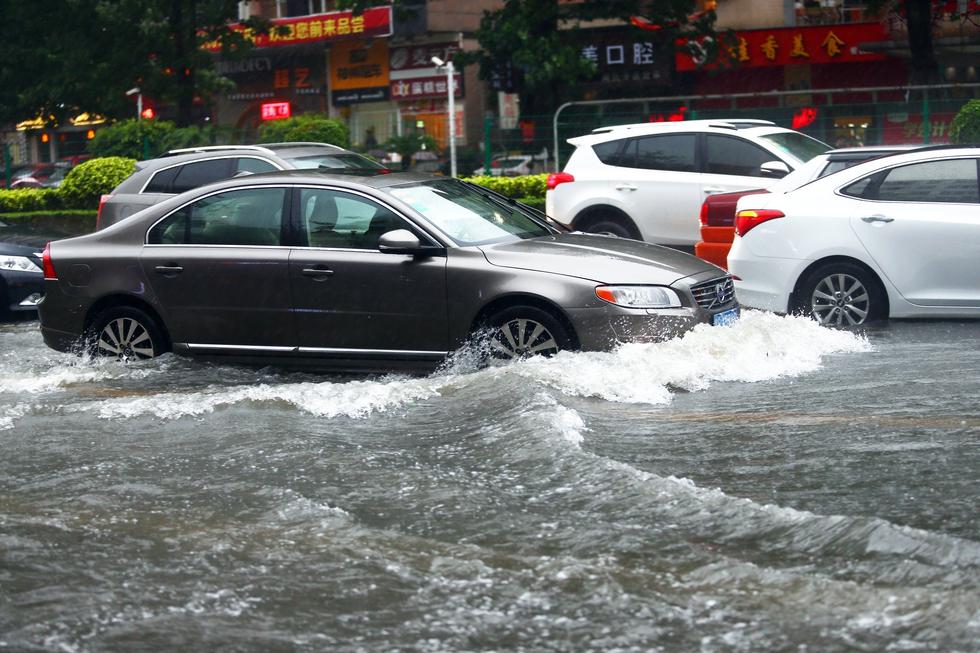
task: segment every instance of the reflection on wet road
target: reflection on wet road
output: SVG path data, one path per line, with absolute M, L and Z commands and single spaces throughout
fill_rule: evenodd
M 337 377 L 208 365 L 171 356 L 130 365 L 76 358 L 45 349 L 33 323 L 0 325 L 0 650 L 73 651 L 190 650 L 296 651 L 631 650 L 976 650 L 980 635 L 980 483 L 980 324 L 963 322 L 895 323 L 859 332 L 833 331 L 804 320 L 749 313 L 732 328 L 700 328 L 681 339 L 654 345 L 628 345 L 611 354 L 571 354 L 486 369 L 473 368 L 465 355 L 431 377 Z

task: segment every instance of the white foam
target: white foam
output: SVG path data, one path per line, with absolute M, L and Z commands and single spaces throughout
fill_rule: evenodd
M 550 359 L 539 358 L 473 371 L 471 365 L 451 366 L 426 378 L 389 377 L 364 381 L 215 386 L 197 392 L 163 393 L 134 398 L 113 398 L 81 408 L 95 411 L 103 419 L 126 419 L 144 415 L 167 419 L 204 415 L 223 407 L 250 402 L 284 402 L 316 416 L 362 418 L 469 386 L 553 388 L 569 396 L 596 397 L 610 401 L 659 405 L 669 403 L 677 387 L 690 391 L 704 390 L 717 381 L 757 382 L 814 371 L 826 355 L 870 351 L 868 341 L 853 333 L 825 328 L 808 319 L 749 312 L 734 326 L 719 328 L 702 325 L 680 338 L 661 343 L 624 345 L 612 352 L 598 353 L 564 352 Z M 556 415 L 559 430 L 573 443 L 579 443 L 584 426 L 579 416 L 569 414 Z

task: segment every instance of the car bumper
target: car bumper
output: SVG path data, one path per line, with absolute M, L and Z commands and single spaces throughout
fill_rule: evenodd
M 709 311 L 684 307 L 671 309 L 622 309 L 617 307 L 601 308 L 572 309 L 567 312 L 583 351 L 607 351 L 620 344 L 634 342 L 659 342 L 679 336 L 700 324 L 711 324 L 715 315 L 730 310 L 739 311 L 738 303 L 732 302 L 715 310 Z
M 735 290 L 738 301 L 742 306 L 781 313 L 789 313 L 791 296 L 800 273 L 806 265 L 805 261 L 792 259 L 770 258 L 761 259 L 753 256 L 746 256 L 743 249 L 736 245 L 728 255 L 729 271 L 733 274 Z
M 44 281 L 42 273 L 12 271 L 6 270 L 1 276 L 5 293 L 0 293 L 3 298 L 4 305 L 0 308 L 10 312 L 35 311 L 40 300 L 43 296 L 44 286 Z

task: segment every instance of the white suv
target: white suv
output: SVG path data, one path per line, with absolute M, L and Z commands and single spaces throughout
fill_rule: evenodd
M 700 239 L 698 215 L 706 195 L 767 186 L 813 157 L 832 148 L 802 133 L 760 120 L 697 120 L 671 123 L 646 123 L 597 129 L 591 134 L 568 140 L 576 148 L 562 172 L 549 176 L 545 207 L 548 215 L 582 231 L 638 239 L 661 244 L 692 246 Z

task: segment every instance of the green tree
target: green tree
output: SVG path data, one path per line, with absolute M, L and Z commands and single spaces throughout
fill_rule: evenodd
M 637 16 L 661 28 L 654 32 L 645 32 L 649 38 L 672 44 L 678 34 L 696 28 L 702 32 L 711 27 L 714 12 L 693 23 L 689 18 L 696 7 L 696 0 L 667 0 L 651 3 L 640 0 L 585 0 L 575 3 L 560 2 L 556 0 L 505 0 L 503 7 L 496 11 L 485 12 L 476 35 L 481 47 L 481 51 L 456 55 L 459 64 L 479 63 L 481 78 L 487 80 L 512 80 L 520 92 L 524 113 L 530 115 L 545 113 L 574 93 L 575 84 L 588 79 L 596 73 L 595 65 L 583 57 L 577 38 L 578 28 L 586 21 L 609 18 L 627 21 Z
M 950 132 L 950 138 L 953 143 L 964 144 L 976 144 L 980 143 L 980 100 L 970 100 L 962 107 L 952 121 Z
M 207 105 L 212 94 L 227 87 L 228 82 L 213 70 L 214 55 L 199 47 L 206 42 L 216 42 L 227 57 L 243 56 L 251 46 L 241 32 L 230 29 L 229 22 L 236 20 L 238 1 L 229 0 L 49 0 L 42 4 L 1 0 L 4 19 L 0 24 L 0 108 L 0 120 L 11 121 L 39 115 L 55 123 L 84 110 L 117 118 L 135 115 L 134 98 L 125 96 L 126 90 L 138 86 L 145 97 L 176 106 L 176 123 L 181 126 L 192 123 L 196 107 Z M 246 25 L 259 32 L 270 29 L 267 22 L 252 18 Z

